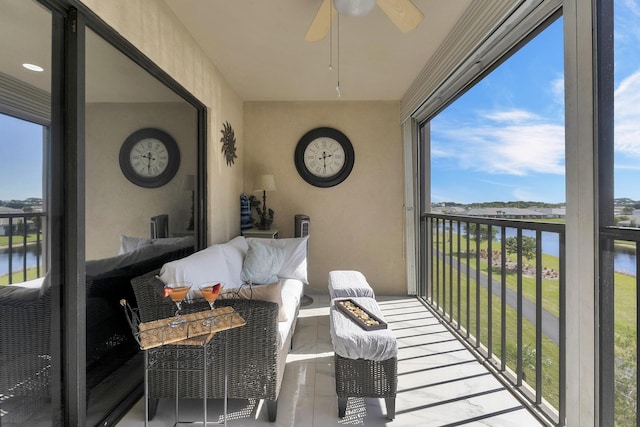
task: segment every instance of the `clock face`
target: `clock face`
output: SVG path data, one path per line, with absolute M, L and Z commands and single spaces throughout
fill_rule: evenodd
M 145 138 L 134 144 L 130 152 L 129 161 L 132 167 L 137 174 L 144 177 L 156 177 L 162 174 L 166 169 L 169 163 L 169 155 L 165 144 L 160 140 L 152 138 Z
M 339 184 L 345 180 L 351 172 L 354 164 L 354 152 L 352 144 L 344 133 L 332 128 L 325 127 L 314 129 L 308 132 L 301 138 L 296 147 L 294 158 L 296 168 L 301 177 L 308 183 L 318 187 L 331 187 Z
M 175 175 L 178 169 L 180 161 L 180 152 L 175 140 L 167 133 L 158 129 L 147 128 L 136 131 L 127 138 L 121 147 L 119 159 L 122 172 L 128 180 L 137 185 L 148 188 L 160 187 L 168 183 Z
M 321 137 L 312 141 L 306 148 L 304 152 L 304 164 L 310 173 L 318 177 L 326 178 L 335 176 L 341 171 L 345 163 L 345 152 L 343 146 L 335 140 L 329 137 Z

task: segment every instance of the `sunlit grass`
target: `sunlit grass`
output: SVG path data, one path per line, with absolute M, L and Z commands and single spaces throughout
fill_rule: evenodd
M 18 247 L 24 245 L 24 236 L 21 234 L 17 235 L 12 235 L 12 247 Z M 38 233 L 28 233 L 27 236 L 27 243 L 33 243 L 37 242 Z M 0 236 L 0 247 L 9 247 L 9 236 Z M 39 238 L 42 240 L 42 237 Z
M 12 279 L 11 283 L 14 284 L 19 283 L 25 281 L 23 269 L 17 272 L 13 272 Z M 32 280 L 38 278 L 37 270 L 36 268 L 32 268 L 27 270 L 27 276 L 26 280 Z M 0 286 L 5 285 L 9 285 L 9 275 L 0 276 Z M 43 274 L 41 268 L 41 277 Z

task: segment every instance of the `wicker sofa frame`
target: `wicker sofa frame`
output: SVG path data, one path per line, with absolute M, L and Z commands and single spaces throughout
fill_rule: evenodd
M 286 356 L 290 347 L 295 325 L 295 319 L 283 346 L 278 346 L 278 304 L 273 302 L 238 299 L 221 299 L 216 302 L 216 306 L 231 306 L 247 321 L 246 325 L 226 332 L 228 361 L 227 361 L 228 393 L 227 397 L 242 399 L 262 399 L 266 401 L 268 419 L 272 422 L 276 420 L 278 395 L 280 390 L 286 362 Z M 157 278 L 158 270 L 133 279 L 131 283 L 138 305 L 140 320 L 145 322 L 173 316 L 176 308 L 170 300 L 162 298 L 163 283 Z M 206 352 L 212 356 L 207 362 L 207 398 L 224 398 L 225 365 L 220 350 L 224 337 L 220 333 L 208 345 L 213 347 Z M 175 372 L 150 371 L 148 379 L 149 395 L 149 420 L 155 415 L 159 399 L 175 398 L 176 388 L 176 377 Z M 177 391 L 179 398 L 203 398 L 202 372 L 181 372 Z M 206 302 L 196 302 L 192 304 L 183 303 L 184 312 L 201 311 L 209 308 Z M 185 346 L 169 346 L 173 349 L 180 348 L 186 352 L 201 352 L 201 349 Z M 146 351 L 160 352 L 166 346 Z M 161 356 L 155 352 L 150 358 Z
M 1 425 L 27 425 L 31 417 L 51 402 L 51 322 L 52 288 L 40 293 L 40 289 L 13 289 L 4 286 L 0 291 L 0 380 L 1 409 L 6 412 L 0 420 Z M 177 249 L 128 265 L 93 276 L 87 275 L 86 280 L 87 315 L 86 355 L 87 400 L 95 387 L 140 350 L 123 315 L 119 300 L 125 298 L 135 304 L 130 284 L 131 279 L 151 270 L 155 270 L 167 262 L 193 254 L 193 246 Z

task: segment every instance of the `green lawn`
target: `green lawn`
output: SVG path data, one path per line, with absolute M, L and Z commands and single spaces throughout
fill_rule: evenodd
M 23 275 L 23 271 L 13 272 L 13 278 L 12 283 L 18 283 L 24 281 Z M 36 268 L 32 268 L 27 270 L 27 280 L 32 280 L 38 277 Z M 0 286 L 9 284 L 9 275 L 0 276 Z M 41 271 L 42 275 L 44 273 Z
M 21 246 L 24 242 L 24 236 L 20 234 L 21 235 L 14 235 L 12 238 L 12 243 L 13 247 Z M 9 243 L 9 236 L 0 236 L 0 247 L 8 247 Z M 36 242 L 38 234 L 36 233 L 32 233 L 27 235 L 27 243 Z M 42 240 L 42 237 L 39 238 Z

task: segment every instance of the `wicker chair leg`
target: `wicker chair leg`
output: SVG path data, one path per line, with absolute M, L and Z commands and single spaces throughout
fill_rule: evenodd
M 339 418 L 343 418 L 345 416 L 348 398 L 342 398 L 338 397 L 338 414 Z
M 267 408 L 268 421 L 271 422 L 275 422 L 277 417 L 277 400 L 266 400 Z
M 149 398 L 148 401 L 148 420 L 152 420 L 155 417 L 157 410 L 159 402 L 159 399 L 155 399 Z
M 387 411 L 387 418 L 392 421 L 395 417 L 395 397 L 388 397 L 390 398 L 385 398 L 385 400 Z

